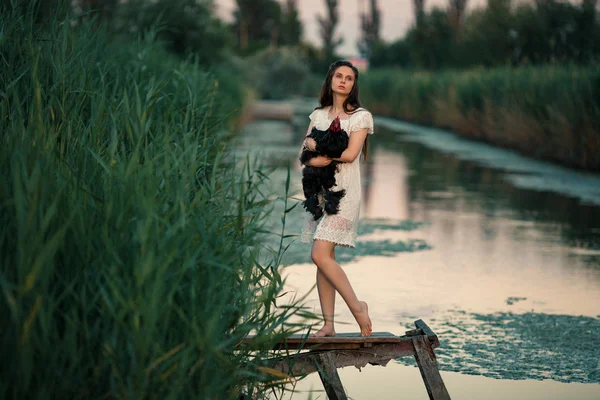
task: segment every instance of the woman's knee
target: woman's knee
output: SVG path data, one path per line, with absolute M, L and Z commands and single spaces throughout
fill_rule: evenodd
M 313 246 L 311 253 L 311 257 L 313 262 L 319 267 L 321 266 L 331 258 L 332 251 L 329 249 L 322 248 L 315 246 Z

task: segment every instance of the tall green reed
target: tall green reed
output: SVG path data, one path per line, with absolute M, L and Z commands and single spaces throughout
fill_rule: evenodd
M 510 68 L 481 69 L 465 71 L 419 72 L 388 69 L 369 72 L 361 83 L 361 94 L 365 101 L 374 112 L 433 126 L 448 128 L 464 136 L 516 149 L 532 156 L 557 161 L 570 166 L 598 171 L 600 166 L 600 67 L 595 64 L 587 66 L 565 65 L 533 66 Z M 381 95 L 382 88 L 387 86 L 385 96 Z
M 0 87 L 0 263 L 1 371 L 0 398 L 171 398 L 234 399 L 243 392 L 259 397 L 276 377 L 264 373 L 266 349 L 281 337 L 299 328 L 286 322 L 291 314 L 304 312 L 297 304 L 275 308 L 283 282 L 276 265 L 282 248 L 265 264 L 262 241 L 270 201 L 259 189 L 266 177 L 257 161 L 236 159 L 229 150 L 229 131 L 237 122 L 244 97 L 235 71 L 203 71 L 193 60 L 181 61 L 166 53 L 150 32 L 140 41 L 111 38 L 106 29 L 81 21 L 59 20 L 45 28 L 34 24 L 26 13 L 5 11 L 0 16 L 2 29 Z M 252 351 L 237 345 L 251 331 L 260 335 Z

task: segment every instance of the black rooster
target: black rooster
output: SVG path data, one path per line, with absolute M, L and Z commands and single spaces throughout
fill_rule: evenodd
M 332 161 L 328 166 L 322 167 L 312 167 L 307 165 L 303 169 L 302 182 L 305 199 L 302 206 L 313 215 L 315 221 L 322 217 L 324 212 L 328 214 L 338 214 L 340 201 L 345 194 L 345 189 L 334 191 L 330 189 L 336 184 L 335 173 L 340 162 Z M 307 138 L 312 138 L 317 143 L 314 151 L 304 148 L 300 156 L 300 161 L 303 165 L 309 160 L 317 156 L 322 155 L 332 158 L 339 158 L 343 152 L 348 146 L 349 138 L 346 132 L 341 129 L 339 117 L 336 117 L 332 122 L 327 130 L 324 131 L 313 128 Z M 323 207 L 320 205 L 318 195 L 323 194 L 324 202 Z

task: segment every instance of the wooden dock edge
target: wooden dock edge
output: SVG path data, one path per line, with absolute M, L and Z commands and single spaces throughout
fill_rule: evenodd
M 415 329 L 410 330 L 403 336 L 362 337 L 356 337 L 348 336 L 336 338 L 308 338 L 308 336 L 298 336 L 293 339 L 288 338 L 283 340 L 273 351 L 288 351 L 285 356 L 274 357 L 271 361 L 272 368 L 287 376 L 303 376 L 314 372 L 318 372 L 326 392 L 330 400 L 348 400 L 336 369 L 350 366 L 354 366 L 360 369 L 368 364 L 384 366 L 392 359 L 409 356 L 414 356 L 430 399 L 435 400 L 449 400 L 450 397 L 440 374 L 434 350 L 440 346 L 438 337 L 423 320 L 419 319 L 415 323 Z M 293 349 L 299 350 L 294 355 L 288 352 Z M 249 339 L 246 344 L 251 344 Z

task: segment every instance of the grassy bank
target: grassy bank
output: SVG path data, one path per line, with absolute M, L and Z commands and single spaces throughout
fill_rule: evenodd
M 377 70 L 365 75 L 361 83 L 361 96 L 374 113 L 428 125 L 446 128 L 466 137 L 514 149 L 531 156 L 554 161 L 574 167 L 600 172 L 600 67 L 548 66 L 542 67 L 501 68 L 490 70 L 476 70 L 460 72 L 406 72 L 398 70 Z
M 0 317 L 3 323 L 0 332 L 0 398 L 136 398 L 233 399 L 243 392 L 258 398 L 272 377 L 260 371 L 264 354 L 236 348 L 237 341 L 252 330 L 261 335 L 265 349 L 284 332 L 286 318 L 295 309 L 273 307 L 282 284 L 276 269 L 277 254 L 270 265 L 259 265 L 260 242 L 269 203 L 258 188 L 264 176 L 259 166 L 247 161 L 243 173 L 227 147 L 229 132 L 239 118 L 243 96 L 235 71 L 209 72 L 166 53 L 148 34 L 142 42 L 110 37 L 104 28 L 59 19 L 45 28 L 34 24 L 25 13 L 1 13 L 0 63 Z

